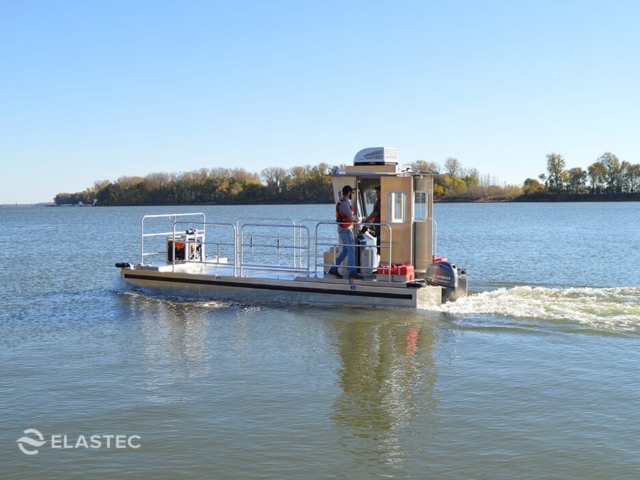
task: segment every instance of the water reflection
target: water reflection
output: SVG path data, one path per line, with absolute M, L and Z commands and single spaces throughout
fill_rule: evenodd
M 433 391 L 437 376 L 432 350 L 436 339 L 436 324 L 414 316 L 407 316 L 400 321 L 386 322 L 361 321 L 356 323 L 339 324 L 338 347 L 343 366 L 339 373 L 342 392 L 334 403 L 332 419 L 343 431 L 343 436 L 347 436 L 350 452 L 355 455 L 359 463 L 382 463 L 396 465 L 403 460 L 406 442 L 416 435 L 427 433 L 429 421 L 425 421 L 438 405 Z
M 146 373 L 144 384 L 148 400 L 155 403 L 173 403 L 187 401 L 199 395 L 200 387 L 209 373 L 210 365 L 208 356 L 207 321 L 204 310 L 182 303 L 167 302 L 141 297 L 134 297 L 129 307 L 134 311 L 129 314 L 140 319 L 143 338 L 143 359 Z

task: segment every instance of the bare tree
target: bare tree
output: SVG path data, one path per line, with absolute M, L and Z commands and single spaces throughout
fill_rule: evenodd
M 446 173 L 452 177 L 461 177 L 462 166 L 460 162 L 456 158 L 450 157 L 445 161 L 444 166 Z
M 264 183 L 271 192 L 277 196 L 285 189 L 286 181 L 288 175 L 286 169 L 279 167 L 269 167 L 262 170 L 260 174 L 260 177 Z
M 423 160 L 416 160 L 410 164 L 410 165 L 414 171 L 426 172 L 429 173 L 438 174 L 440 173 L 440 169 L 439 165 L 435 162 L 430 162 Z

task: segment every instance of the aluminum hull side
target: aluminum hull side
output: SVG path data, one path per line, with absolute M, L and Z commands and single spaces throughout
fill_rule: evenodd
M 350 283 L 346 280 L 322 279 L 302 277 L 295 279 L 281 279 L 229 276 L 131 269 L 123 268 L 120 273 L 125 282 L 134 286 L 151 289 L 163 293 L 185 294 L 214 300 L 314 304 L 328 304 L 350 306 L 429 308 L 441 305 L 442 287 L 407 288 L 404 284 L 395 286 L 387 286 L 378 282 L 369 282 L 365 281 Z

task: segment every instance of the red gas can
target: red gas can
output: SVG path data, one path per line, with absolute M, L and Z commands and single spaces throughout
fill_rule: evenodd
M 390 266 L 387 264 L 380 264 L 376 272 L 382 281 L 383 280 L 388 279 L 389 272 L 391 275 L 391 280 L 394 281 L 405 281 L 403 282 L 414 280 L 415 276 L 414 270 L 414 266 L 408 263 L 403 264 L 393 264 Z
M 395 281 L 410 281 L 414 280 L 415 275 L 414 270 L 414 266 L 410 264 L 406 263 L 397 265 L 397 270 L 395 274 L 392 268 L 392 273 Z

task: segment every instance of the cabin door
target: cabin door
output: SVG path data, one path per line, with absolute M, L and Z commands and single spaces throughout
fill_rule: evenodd
M 386 245 L 391 241 L 391 249 L 381 248 L 381 262 L 390 263 L 413 263 L 413 240 L 414 236 L 412 231 L 413 205 L 413 177 L 381 177 L 380 205 L 381 221 L 383 225 L 381 229 L 381 246 Z M 384 225 L 389 225 L 391 232 Z

